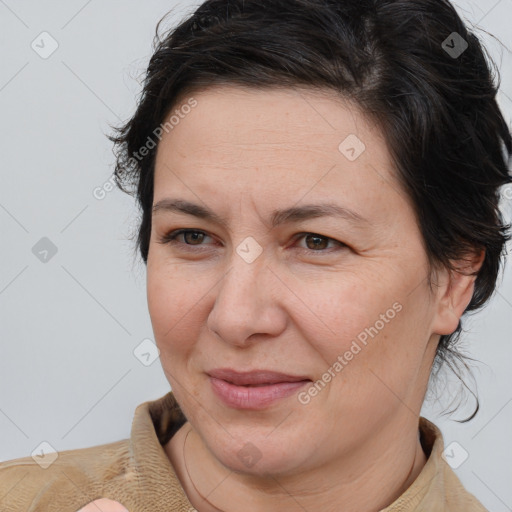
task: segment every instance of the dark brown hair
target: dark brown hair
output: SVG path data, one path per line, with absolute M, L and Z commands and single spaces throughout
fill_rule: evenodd
M 157 27 L 153 54 L 145 75 L 143 90 L 134 116 L 110 138 L 115 144 L 117 185 L 125 192 L 136 195 L 141 212 L 137 248 L 146 264 L 149 246 L 156 142 L 142 159 L 138 153 L 156 133 L 180 98 L 213 85 L 226 84 L 259 89 L 302 86 L 332 90 L 353 101 L 379 125 L 385 137 L 401 184 L 414 205 L 431 267 L 453 268 L 452 264 L 479 250 L 485 249 L 485 258 L 476 278 L 474 294 L 466 312 L 475 311 L 487 302 L 495 290 L 510 226 L 505 225 L 499 209 L 500 187 L 512 182 L 508 167 L 512 152 L 511 134 L 496 101 L 499 75 L 476 35 L 469 30 L 447 0 L 207 0 L 191 15 L 161 38 L 158 34 L 161 20 Z M 463 362 L 464 355 L 455 348 L 463 327 L 460 321 L 455 333 L 441 336 L 433 367 L 433 375 L 446 362 L 460 379 L 453 363 Z

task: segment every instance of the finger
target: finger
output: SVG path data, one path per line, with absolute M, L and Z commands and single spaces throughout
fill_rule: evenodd
M 112 500 L 104 498 L 98 499 L 91 502 L 84 507 L 76 512 L 130 512 L 122 504 L 117 501 Z

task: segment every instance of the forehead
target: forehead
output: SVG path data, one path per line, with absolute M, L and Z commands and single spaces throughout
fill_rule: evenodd
M 179 116 L 179 120 L 169 132 L 165 132 L 158 146 L 155 170 L 155 202 L 173 192 L 210 196 L 214 193 L 249 194 L 254 198 L 279 201 L 282 197 L 297 201 L 305 194 L 328 195 L 332 198 L 344 196 L 353 208 L 362 201 L 370 199 L 372 189 L 379 188 L 381 197 L 396 193 L 399 188 L 395 179 L 385 141 L 375 123 L 371 123 L 356 106 L 329 90 L 295 89 L 251 89 L 232 86 L 216 86 L 181 98 L 170 114 Z M 196 107 L 180 110 L 192 97 Z
M 374 122 L 368 120 L 356 105 L 333 91 L 326 89 L 298 88 L 266 88 L 260 89 L 223 85 L 210 88 L 182 96 L 167 117 L 174 117 L 176 124 L 169 132 L 162 135 L 167 142 L 173 139 L 177 142 L 184 143 L 186 139 L 204 147 L 222 145 L 237 146 L 256 150 L 263 145 L 267 144 L 275 149 L 294 149 L 298 151 L 317 148 L 326 151 L 327 145 L 337 151 L 337 145 L 333 146 L 332 142 L 339 142 L 349 134 L 357 135 L 363 139 L 371 139 L 371 143 L 377 138 L 382 146 L 385 142 Z M 197 106 L 185 112 L 186 104 L 193 98 Z M 178 119 L 176 115 L 183 109 L 184 113 Z

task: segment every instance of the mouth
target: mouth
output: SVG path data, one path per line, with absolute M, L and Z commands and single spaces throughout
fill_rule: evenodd
M 258 369 L 245 372 L 239 372 L 229 368 L 219 368 L 207 372 L 208 376 L 218 379 L 220 379 L 237 386 L 254 387 L 266 386 L 275 384 L 305 381 L 310 381 L 309 377 L 305 376 L 291 375 L 269 370 Z
M 268 382 L 267 383 L 257 384 L 240 384 L 237 386 L 248 387 L 261 387 L 271 385 L 276 383 L 272 383 Z M 231 382 L 230 382 L 231 384 L 235 384 Z M 230 381 L 226 381 L 228 382 Z
M 294 394 L 304 386 L 312 382 L 308 377 L 290 375 L 264 370 L 258 370 L 242 373 L 227 369 L 218 369 L 208 372 L 211 388 L 216 396 L 226 405 L 230 408 L 260 410 L 268 407 L 278 401 Z

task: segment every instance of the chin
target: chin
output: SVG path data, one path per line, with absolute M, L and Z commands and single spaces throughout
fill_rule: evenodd
M 268 438 L 268 434 L 262 433 L 260 437 L 253 432 L 251 436 L 252 440 L 235 442 L 228 434 L 224 442 L 215 441 L 212 452 L 221 463 L 230 470 L 239 473 L 254 476 L 267 477 L 271 475 L 277 476 L 294 474 L 295 470 L 304 469 L 301 461 L 289 456 L 289 454 L 298 454 L 298 449 L 285 445 L 277 436 L 271 443 Z M 235 436 L 238 440 L 242 436 Z M 301 445 L 302 451 L 305 446 Z

